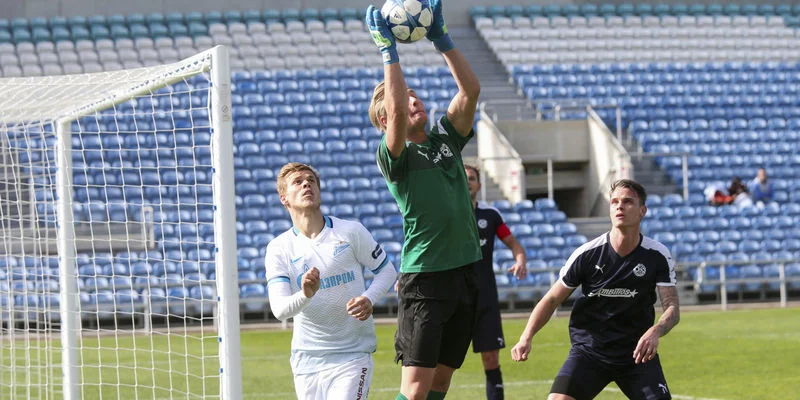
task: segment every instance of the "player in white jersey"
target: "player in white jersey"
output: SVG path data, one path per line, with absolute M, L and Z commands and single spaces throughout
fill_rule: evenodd
M 372 315 L 374 302 L 384 296 L 396 279 L 395 268 L 381 247 L 361 223 L 323 215 L 321 211 L 320 183 L 316 171 L 308 165 L 297 163 L 288 163 L 278 173 L 277 184 L 281 202 L 289 212 L 294 226 L 268 243 L 265 261 L 271 310 L 279 320 L 295 317 L 290 361 L 294 376 L 297 399 L 319 400 L 352 399 L 366 399 L 373 372 L 372 354 L 376 349 L 376 337 Z M 374 276 L 371 286 L 366 288 L 363 269 L 371 270 Z

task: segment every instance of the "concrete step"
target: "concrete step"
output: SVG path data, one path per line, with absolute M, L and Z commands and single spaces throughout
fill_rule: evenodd
M 642 170 L 636 169 L 634 175 L 636 180 L 640 182 L 647 182 L 651 185 L 670 185 L 674 183 L 670 177 L 659 171 L 652 171 Z
M 481 101 L 520 98 L 516 86 L 509 82 L 509 77 L 506 70 L 476 30 L 468 27 L 459 28 L 455 27 L 448 31 L 459 49 L 470 64 L 481 83 Z
M 500 87 L 485 87 L 481 86 L 481 97 L 485 98 L 489 97 L 494 98 L 500 98 L 513 99 L 517 97 L 517 93 L 512 88 Z
M 668 194 L 674 193 L 682 195 L 682 188 L 675 184 L 650 184 L 649 186 L 645 186 L 648 194 L 657 194 L 661 196 Z

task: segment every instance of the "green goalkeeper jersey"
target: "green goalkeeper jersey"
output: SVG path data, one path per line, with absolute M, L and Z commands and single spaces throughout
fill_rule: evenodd
M 474 130 L 466 137 L 459 135 L 446 117 L 442 117 L 428 135 L 427 141 L 421 144 L 407 142 L 406 147 L 398 158 L 393 160 L 390 156 L 384 134 L 377 152 L 377 162 L 390 190 L 398 205 L 404 220 L 403 226 L 405 235 L 400 272 L 407 273 L 430 272 L 454 269 L 479 260 L 481 255 L 477 226 L 475 222 L 473 206 L 469 192 L 461 154 L 461 150 L 474 135 Z

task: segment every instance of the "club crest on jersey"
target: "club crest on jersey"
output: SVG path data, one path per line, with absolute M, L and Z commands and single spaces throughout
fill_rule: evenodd
M 340 242 L 340 244 L 335 247 L 333 255 L 335 256 L 337 255 L 351 246 L 350 245 L 349 243 Z
M 639 263 L 634 267 L 633 272 L 635 276 L 639 277 L 643 277 L 646 273 L 646 268 L 643 264 Z
M 302 268 L 303 268 L 302 272 L 299 274 L 298 275 L 296 279 L 298 287 L 302 288 L 302 276 L 312 268 L 306 263 L 304 263 Z
M 483 219 L 479 219 L 477 222 L 479 228 L 482 229 L 483 229 L 487 228 L 488 224 L 487 220 Z
M 453 157 L 453 153 L 447 144 L 443 143 L 442 144 L 440 150 L 441 153 L 446 157 Z

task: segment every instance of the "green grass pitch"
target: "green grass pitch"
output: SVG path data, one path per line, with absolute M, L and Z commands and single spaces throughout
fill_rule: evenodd
M 800 335 L 796 332 L 800 324 L 800 308 L 718 312 L 683 312 L 679 325 L 669 334 L 661 339 L 659 352 L 670 388 L 675 399 L 800 399 Z M 500 352 L 506 399 L 546 399 L 552 379 L 567 355 L 569 346 L 567 317 L 556 317 L 534 339 L 531 357 L 526 363 L 516 363 L 510 359 L 510 349 L 518 338 L 526 321 L 522 319 L 503 320 L 508 347 Z M 291 331 L 246 332 L 242 332 L 242 350 L 245 375 L 243 384 L 246 399 L 293 399 L 292 376 L 288 361 Z M 369 399 L 395 399 L 400 379 L 400 366 L 393 364 L 393 325 L 378 325 L 378 350 L 375 354 L 375 372 Z M 447 398 L 460 400 L 485 399 L 484 376 L 479 356 L 470 351 L 465 364 L 455 375 Z M 597 399 L 625 399 L 613 383 Z
M 668 383 L 675 399 L 761 400 L 766 399 L 800 399 L 800 308 L 683 312 L 680 324 L 660 342 L 660 353 Z M 85 384 L 82 399 L 185 399 L 218 398 L 219 380 L 213 378 L 219 366 L 215 358 L 219 346 L 213 333 L 202 340 L 155 334 L 114 338 L 84 338 L 82 360 L 87 366 L 81 370 L 81 379 Z M 531 358 L 526 363 L 515 363 L 510 358 L 510 350 L 524 327 L 525 319 L 505 319 L 504 326 L 508 347 L 500 352 L 506 399 L 546 399 L 552 379 L 565 358 L 569 347 L 566 315 L 551 320 L 534 340 Z M 276 329 L 258 330 L 252 328 L 241 331 L 241 340 L 244 399 L 294 399 L 293 381 L 288 359 L 292 331 Z M 58 368 L 49 368 L 17 358 L 18 368 L 15 376 L 0 373 L 0 398 L 60 398 L 60 372 Z M 393 363 L 394 324 L 378 324 L 378 350 L 375 354 L 375 371 L 369 398 L 393 400 L 398 392 L 401 368 Z M 447 398 L 453 400 L 485 399 L 484 376 L 479 355 L 470 352 L 463 368 L 456 372 Z M 613 383 L 597 399 L 625 399 Z M 12 352 L 8 347 L 0 355 L 0 364 L 11 362 Z M 182 356 L 188 354 L 206 354 L 207 360 Z M 58 366 L 60 362 L 57 352 L 48 364 Z M 35 346 L 36 343 L 17 342 L 16 345 Z M 105 367 L 97 368 L 98 358 Z M 18 385 L 8 386 L 10 381 L 16 381 Z

